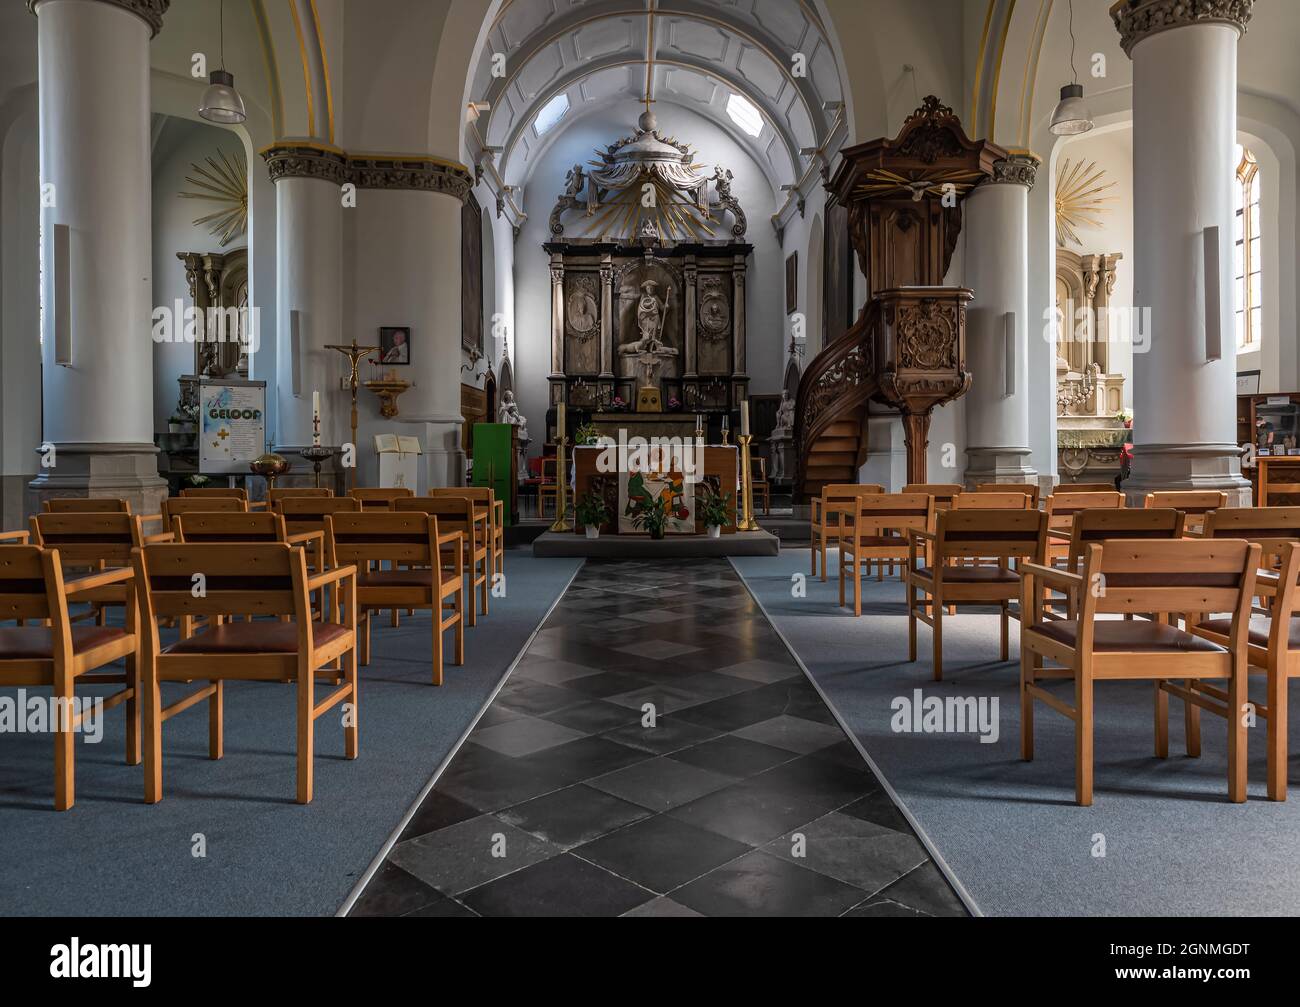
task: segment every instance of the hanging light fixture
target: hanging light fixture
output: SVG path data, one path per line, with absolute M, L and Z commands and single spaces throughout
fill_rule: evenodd
M 1071 44 L 1070 62 L 1073 82 L 1061 87 L 1060 100 L 1053 113 L 1049 129 L 1052 133 L 1058 135 L 1077 135 L 1091 130 L 1094 126 L 1083 98 L 1083 86 L 1078 83 L 1074 60 L 1075 52 L 1075 38 L 1073 30 L 1072 9 L 1072 0 L 1069 1 L 1069 29 Z
M 224 69 L 224 0 L 221 0 L 219 20 L 219 36 L 221 69 L 211 71 L 209 85 L 204 91 L 198 111 L 201 118 L 212 122 L 224 124 L 235 124 L 244 122 L 247 116 L 243 100 L 235 88 L 233 75 Z

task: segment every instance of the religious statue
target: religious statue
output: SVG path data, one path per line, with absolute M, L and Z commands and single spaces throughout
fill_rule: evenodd
M 782 389 L 781 399 L 777 409 L 774 428 L 772 434 L 774 438 L 791 436 L 794 424 L 795 402 L 789 398 L 788 391 Z
M 643 386 L 657 386 L 657 372 L 662 366 L 665 358 L 678 356 L 678 349 L 663 344 L 661 337 L 671 296 L 671 287 L 661 302 L 656 293 L 658 285 L 655 280 L 646 280 L 641 285 L 642 293 L 637 302 L 636 309 L 639 338 L 620 347 L 620 356 L 636 356 L 643 372 Z
M 502 394 L 501 403 L 498 410 L 498 422 L 512 425 L 517 427 L 517 442 L 519 455 L 518 466 L 519 480 L 523 480 L 527 474 L 526 453 L 530 440 L 526 424 L 526 419 L 519 409 L 512 390 L 506 389 Z

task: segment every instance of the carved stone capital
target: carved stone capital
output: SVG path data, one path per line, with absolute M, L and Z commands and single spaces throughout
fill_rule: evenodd
M 1010 154 L 1007 158 L 994 161 L 992 181 L 996 183 L 1006 183 L 1023 185 L 1032 190 L 1036 176 L 1036 172 L 1041 160 L 1029 152 Z
M 270 179 L 274 183 L 284 178 L 309 178 L 327 181 L 340 186 L 349 180 L 346 155 L 342 152 L 322 145 L 295 142 L 272 144 L 260 153 L 267 165 Z
M 348 178 L 359 188 L 428 191 L 452 196 L 463 203 L 473 187 L 473 176 L 462 166 L 437 159 L 421 157 L 402 158 L 362 156 L 347 158 Z
M 120 8 L 139 17 L 149 25 L 152 39 L 160 32 L 163 22 L 163 16 L 169 8 L 171 0 L 98 0 Z M 37 13 L 37 8 L 41 0 L 28 0 L 27 5 L 30 12 Z
M 1233 26 L 1242 34 L 1252 15 L 1253 0 L 1122 0 L 1111 7 L 1110 14 L 1121 37 L 1121 48 L 1131 57 L 1133 47 L 1142 40 L 1161 31 L 1194 24 L 1221 24 Z

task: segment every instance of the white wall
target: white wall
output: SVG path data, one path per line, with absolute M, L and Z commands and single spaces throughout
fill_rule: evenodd
M 524 203 L 529 217 L 515 246 L 515 316 L 517 324 L 516 351 L 514 358 L 516 394 L 534 440 L 533 455 L 540 451 L 547 407 L 547 377 L 550 367 L 550 281 L 548 259 L 541 245 L 549 239 L 548 217 L 558 194 L 564 189 L 564 175 L 575 163 L 586 164 L 597 146 L 603 147 L 628 134 L 642 109 L 636 102 L 625 101 L 555 128 L 565 129 L 538 163 L 524 189 Z M 787 334 L 784 319 L 784 257 L 769 219 L 775 210 L 771 186 L 749 154 L 712 122 L 689 110 L 665 103 L 655 107 L 660 133 L 676 137 L 696 149 L 698 164 L 722 164 L 734 172 L 732 189 L 747 214 L 748 226 L 747 240 L 754 246 L 746 288 L 747 366 L 751 393 L 778 393 L 782 382 Z

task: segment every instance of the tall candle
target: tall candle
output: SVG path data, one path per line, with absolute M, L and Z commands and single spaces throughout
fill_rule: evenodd
M 724 431 L 729 429 L 729 413 L 724 413 L 722 417 L 722 428 Z
M 565 432 L 565 402 L 559 402 L 557 409 L 557 439 L 563 439 Z
M 320 398 L 319 391 L 313 391 L 313 446 L 319 446 L 321 442 L 320 435 Z
M 749 409 L 748 400 L 746 399 L 741 402 L 741 436 L 749 436 Z

